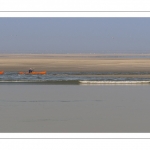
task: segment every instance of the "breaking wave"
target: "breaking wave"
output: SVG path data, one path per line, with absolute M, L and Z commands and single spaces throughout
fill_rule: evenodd
M 150 81 L 80 81 L 80 84 L 150 84 Z

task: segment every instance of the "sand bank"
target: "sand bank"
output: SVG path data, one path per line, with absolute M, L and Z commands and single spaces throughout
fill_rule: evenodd
M 25 54 L 10 55 L 6 54 L 1 54 L 0 57 L 0 70 L 9 71 L 26 71 L 31 67 L 38 71 L 46 70 L 47 71 L 99 71 L 97 72 L 112 71 L 116 72 L 120 71 L 124 72 L 129 71 L 150 71 L 150 59 L 148 58 L 138 58 L 110 57 L 103 55 L 73 55 L 61 54 L 63 55 L 55 54 L 27 54 L 23 55 Z

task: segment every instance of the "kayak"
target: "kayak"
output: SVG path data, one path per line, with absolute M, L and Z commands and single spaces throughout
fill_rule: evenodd
M 38 72 L 34 71 L 30 73 L 28 72 L 19 72 L 19 74 L 20 74 L 31 75 L 29 74 L 34 75 L 45 75 L 46 73 L 46 71 L 44 71 Z
M 0 75 L 4 74 L 4 71 L 0 71 Z

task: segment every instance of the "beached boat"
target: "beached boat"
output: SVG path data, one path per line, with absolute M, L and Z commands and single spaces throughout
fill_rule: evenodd
M 4 71 L 0 71 L 0 75 L 4 74 Z
M 30 73 L 28 72 L 19 72 L 19 74 L 34 75 L 45 75 L 46 73 L 46 71 L 42 71 L 38 72 L 39 71 L 34 71 Z

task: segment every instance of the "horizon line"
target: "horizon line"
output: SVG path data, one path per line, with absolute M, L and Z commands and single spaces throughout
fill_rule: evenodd
M 150 55 L 150 53 L 0 53 L 0 55 L 23 55 L 21 54 L 28 55 Z

